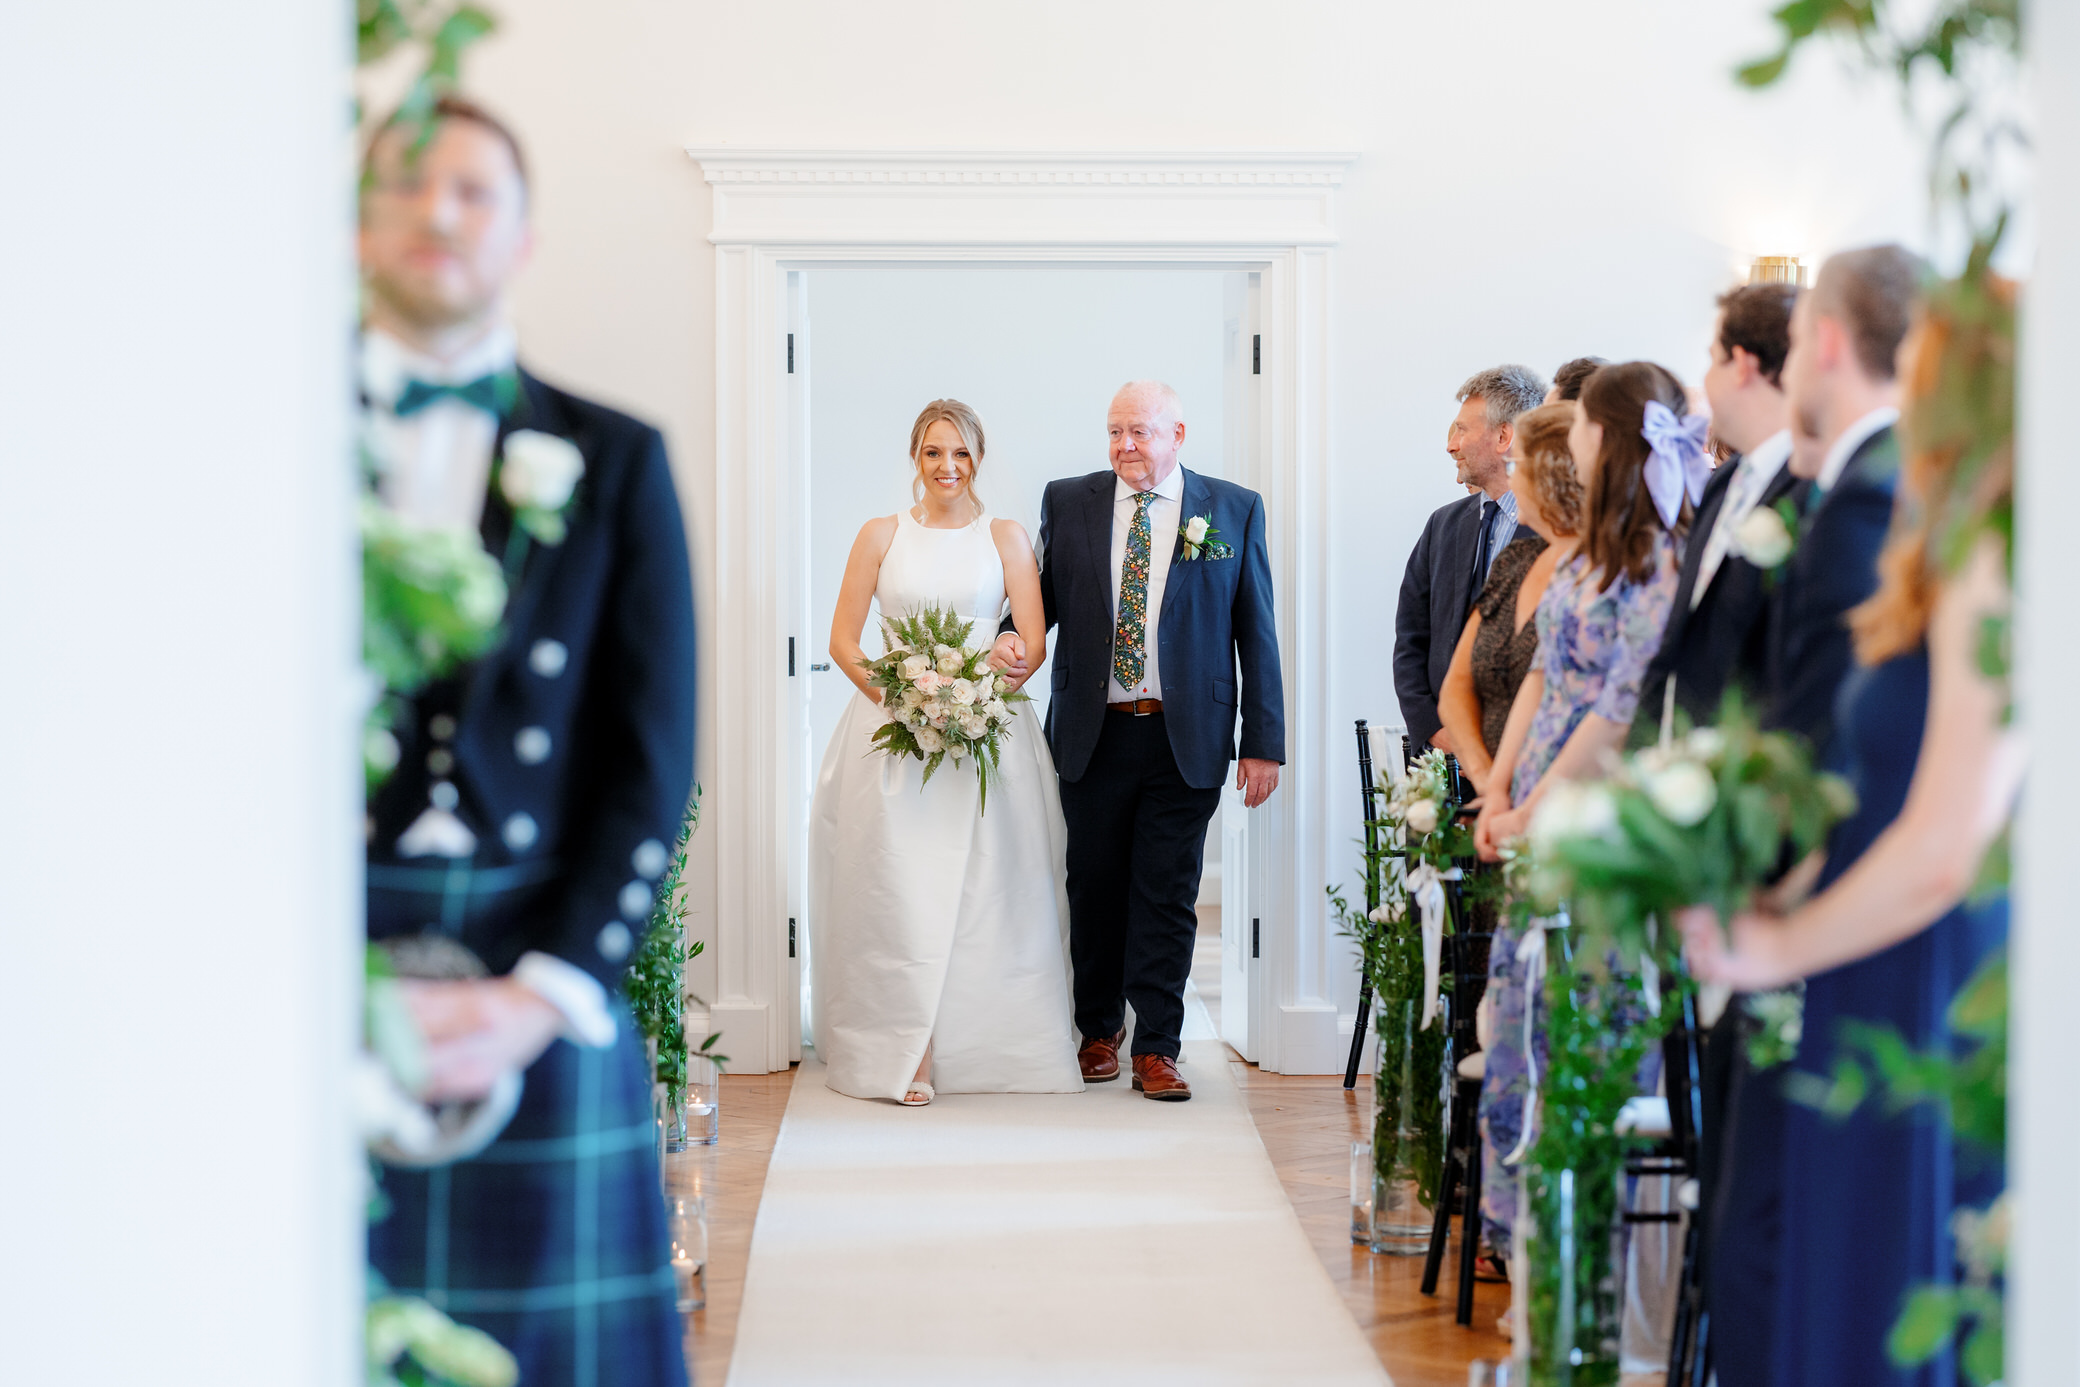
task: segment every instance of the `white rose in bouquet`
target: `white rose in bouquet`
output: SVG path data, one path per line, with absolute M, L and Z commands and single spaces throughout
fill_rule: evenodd
M 1586 785 L 1573 781 L 1559 781 L 1548 790 L 1532 817 L 1528 832 L 1536 852 L 1548 850 L 1553 843 L 1563 838 L 1608 836 L 1618 825 L 1616 802 L 1606 787 L 1598 782 Z
M 1428 835 L 1436 830 L 1438 823 L 1438 809 L 1434 802 L 1426 798 L 1416 800 L 1409 805 L 1406 811 L 1404 822 L 1410 830 L 1420 835 Z
M 984 701 L 991 698 L 997 687 L 997 677 L 991 672 L 986 670 L 973 681 L 976 701 Z
M 947 646 L 941 645 L 936 648 L 936 667 L 939 674 L 948 677 L 956 676 L 961 673 L 965 663 L 962 651 Z
M 1700 761 L 1710 762 L 1725 751 L 1726 741 L 1724 734 L 1716 728 L 1702 727 L 1691 731 L 1684 739 L 1684 747 L 1690 755 Z
M 939 731 L 930 726 L 916 728 L 914 735 L 920 749 L 928 755 L 936 754 L 945 750 L 945 742 Z
M 923 697 L 916 689 L 912 688 L 904 691 L 898 701 L 900 707 L 906 711 L 913 711 L 922 705 Z
M 975 703 L 977 695 L 975 686 L 971 681 L 961 678 L 953 678 L 948 686 L 951 702 L 958 706 L 965 708 Z
M 962 713 L 957 720 L 962 732 L 970 740 L 979 739 L 985 735 L 988 729 L 987 720 L 980 713 Z
M 1793 538 L 1781 514 L 1773 508 L 1757 506 L 1738 525 L 1734 534 L 1734 547 L 1741 556 L 1759 568 L 1772 569 L 1788 560 L 1793 548 Z
M 926 696 L 933 694 L 944 682 L 941 676 L 929 669 L 914 677 L 915 688 Z
M 519 430 L 506 437 L 499 477 L 500 488 L 507 501 L 516 508 L 554 511 L 564 507 L 584 469 L 583 457 L 576 446 L 567 439 L 534 430 Z
M 1008 723 L 1010 719 L 1009 706 L 1000 698 L 991 698 L 984 706 L 984 714 L 992 722 L 1000 724 Z
M 1647 778 L 1644 788 L 1657 809 L 1679 826 L 1690 827 L 1700 822 L 1710 813 L 1716 802 L 1716 785 L 1709 771 L 1696 761 L 1678 760 Z
M 899 669 L 904 679 L 915 682 L 931 671 L 932 663 L 929 657 L 920 653 L 912 653 L 904 658 Z
M 1208 519 L 1202 516 L 1194 516 L 1187 521 L 1183 531 L 1187 542 L 1196 545 L 1204 542 L 1208 528 Z

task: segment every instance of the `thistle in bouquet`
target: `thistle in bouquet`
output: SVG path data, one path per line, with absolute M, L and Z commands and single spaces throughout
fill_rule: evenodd
M 1031 701 L 1030 696 L 1008 688 L 1003 677 L 988 667 L 988 650 L 969 645 L 974 624 L 934 605 L 898 618 L 882 618 L 885 654 L 860 660 L 870 686 L 882 689 L 886 720 L 872 740 L 892 757 L 914 757 L 925 763 L 921 786 L 949 759 L 958 767 L 965 759 L 973 764 L 977 776 L 979 812 L 986 812 L 987 790 L 1001 767 L 1001 740 L 1010 733 L 1014 705 Z
M 1830 828 L 1854 809 L 1854 795 L 1840 777 L 1816 770 L 1804 743 L 1784 732 L 1763 732 L 1735 694 L 1729 694 L 1717 723 L 1625 757 L 1601 781 L 1556 783 L 1544 794 L 1528 830 L 1532 895 L 1548 910 L 1565 903 L 1574 922 L 1584 928 L 1584 948 L 1594 941 L 1672 968 L 1681 952 L 1678 933 L 1653 926 L 1687 906 L 1710 905 L 1724 925 L 1778 875 L 1787 858 L 1802 858 L 1821 844 Z

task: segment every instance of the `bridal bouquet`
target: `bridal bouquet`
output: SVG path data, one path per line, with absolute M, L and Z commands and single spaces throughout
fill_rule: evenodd
M 999 676 L 986 666 L 988 652 L 967 646 L 974 624 L 933 606 L 900 618 L 882 618 L 886 654 L 860 662 L 871 686 L 882 689 L 887 722 L 875 732 L 874 742 L 895 757 L 913 756 L 925 762 L 924 783 L 949 757 L 957 767 L 964 759 L 972 762 L 977 773 L 980 812 L 986 812 L 987 788 L 1000 763 L 1000 740 L 1008 734 L 1013 705 L 1031 701 L 1029 695 L 1005 689 Z

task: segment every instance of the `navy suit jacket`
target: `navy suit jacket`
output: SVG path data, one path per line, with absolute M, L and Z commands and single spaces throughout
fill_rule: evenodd
M 1730 463 L 1716 468 L 1698 505 L 1662 645 L 1647 670 L 1630 739 L 1634 746 L 1651 744 L 1658 736 L 1667 680 L 1675 677 L 1677 705 L 1698 727 L 1716 722 L 1724 692 L 1730 687 L 1739 687 L 1756 714 L 1768 682 L 1773 583 L 1763 571 L 1729 548 L 1694 611 L 1691 604 L 1708 539 L 1717 523 L 1736 467 Z M 1784 467 L 1774 477 L 1757 504 L 1770 509 L 1788 495 L 1800 500 L 1809 484 Z
M 509 587 L 502 643 L 468 669 L 421 694 L 396 729 L 404 756 L 370 807 L 370 867 L 395 864 L 395 841 L 428 804 L 430 753 L 442 750 L 426 726 L 437 711 L 456 718 L 448 779 L 460 793 L 456 813 L 478 838 L 475 867 L 533 866 L 547 877 L 542 895 L 496 939 L 465 938 L 499 974 L 530 949 L 560 956 L 616 989 L 632 938 L 640 938 L 650 910 L 648 867 L 657 865 L 653 842 L 668 850 L 676 838 L 692 786 L 695 718 L 695 634 L 688 558 L 681 514 L 658 431 L 625 415 L 561 391 L 523 372 L 520 399 L 500 426 L 499 438 L 523 428 L 572 440 L 585 460 L 562 543 L 546 547 L 525 535 L 495 485 L 488 491 L 481 532 L 488 552 L 504 561 Z M 422 922 L 370 919 L 372 935 L 417 929 Z M 439 865 L 438 858 L 416 858 L 403 865 Z
M 1219 788 L 1236 757 L 1285 762 L 1283 691 L 1262 498 L 1244 487 L 1185 470 L 1181 516 L 1204 516 L 1234 553 L 1224 558 L 1185 559 L 1178 535 L 1155 626 L 1165 727 L 1181 775 L 1195 789 Z M 1050 483 L 1043 493 L 1040 534 L 1040 578 L 1047 626 L 1054 630 L 1048 736 L 1059 774 L 1071 783 L 1083 778 L 1107 715 L 1115 620 L 1111 552 L 1116 476 L 1110 469 Z M 1239 751 L 1234 727 L 1238 708 L 1241 716 Z
M 1877 560 L 1889 529 L 1900 460 L 1895 432 L 1888 427 L 1871 436 L 1851 458 L 1833 488 L 1813 496 L 1794 551 L 1776 591 L 1769 705 L 1764 726 L 1790 730 L 1808 739 L 1824 768 L 1840 770 L 1838 750 L 1833 745 L 1836 697 L 1854 659 L 1846 615 L 1877 589 Z
M 1483 494 L 1475 493 L 1438 509 L 1431 515 L 1409 559 L 1400 592 L 1395 624 L 1394 683 L 1406 728 L 1413 744 L 1424 749 L 1442 725 L 1438 710 L 1438 698 L 1455 649 L 1479 592 L 1474 587 L 1472 567 L 1478 545 Z

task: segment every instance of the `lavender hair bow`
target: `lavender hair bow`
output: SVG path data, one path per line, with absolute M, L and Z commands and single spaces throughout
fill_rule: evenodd
M 1649 494 L 1666 528 L 1672 529 L 1679 516 L 1685 491 L 1694 505 L 1700 501 L 1711 470 L 1706 445 L 1711 420 L 1705 415 L 1687 415 L 1679 420 L 1667 406 L 1651 400 L 1645 404 L 1642 433 L 1651 450 L 1645 464 L 1644 477 Z

